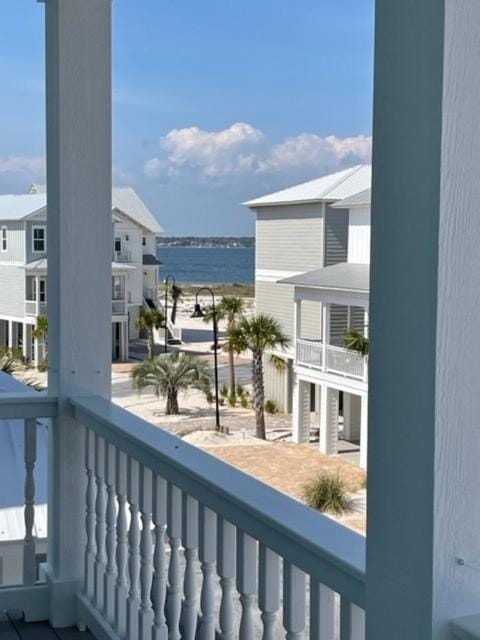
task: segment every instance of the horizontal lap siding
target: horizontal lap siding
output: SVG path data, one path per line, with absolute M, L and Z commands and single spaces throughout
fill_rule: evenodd
M 24 222 L 9 222 L 1 223 L 0 221 L 0 226 L 5 226 L 7 229 L 7 252 L 0 251 L 0 264 L 6 262 L 24 262 L 25 258 L 25 243 Z
M 322 267 L 323 249 L 323 217 L 321 204 L 297 205 L 262 208 L 257 210 L 256 233 L 256 269 L 273 270 L 305 272 Z
M 274 283 L 276 282 L 256 282 L 256 313 L 268 314 L 274 317 L 280 324 L 282 329 L 292 341 L 293 338 L 294 306 L 294 287 L 289 285 Z
M 325 246 L 325 261 L 324 266 L 327 267 L 342 262 L 346 262 L 348 257 L 348 229 L 349 217 L 348 210 L 333 210 L 328 208 L 326 215 Z
M 279 411 L 286 413 L 290 413 L 292 409 L 292 361 L 288 360 L 287 367 L 283 370 L 278 370 L 271 361 L 269 354 L 265 354 L 264 371 L 265 393 L 266 400 L 274 401 Z
M 0 265 L 0 315 L 9 316 L 24 317 L 25 313 L 25 272 L 23 268 L 16 266 Z
M 371 231 L 370 222 L 370 207 L 366 208 L 351 210 L 349 216 L 348 260 L 349 262 L 366 264 L 370 264 L 370 235 Z

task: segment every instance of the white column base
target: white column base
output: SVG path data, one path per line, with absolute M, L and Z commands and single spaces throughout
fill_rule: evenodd
M 330 388 L 326 386 L 321 386 L 321 393 L 320 420 L 319 447 L 320 452 L 326 455 L 332 455 L 338 453 L 338 390 Z

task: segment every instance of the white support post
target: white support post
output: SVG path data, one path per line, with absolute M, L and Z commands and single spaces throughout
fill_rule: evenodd
M 478 122 L 480 95 L 480 2 L 476 0 L 423 0 L 419 2 L 377 0 L 372 237 L 371 326 L 368 479 L 367 593 L 367 636 L 368 640 L 448 640 L 450 619 L 480 612 L 479 530 L 478 489 L 480 485 L 480 396 L 478 384 L 479 343 L 476 339 L 480 314 L 480 214 L 480 129 Z
M 12 320 L 8 320 L 8 347 L 9 349 L 13 349 L 14 345 L 13 326 L 13 322 Z
M 322 385 L 321 390 L 320 417 L 319 451 L 326 455 L 336 454 L 338 450 L 338 390 Z
M 322 345 L 323 351 L 322 364 L 323 370 L 327 370 L 327 346 L 329 342 L 330 336 L 330 308 L 332 306 L 328 303 L 323 303 L 322 308 Z
M 294 306 L 294 326 L 293 335 L 294 345 L 295 362 L 297 361 L 298 355 L 298 340 L 302 337 L 301 330 L 301 309 L 302 305 L 301 300 L 295 299 Z
M 310 433 L 310 384 L 302 380 L 295 376 L 293 395 L 292 428 L 292 436 L 293 442 L 299 444 L 308 442 Z
M 68 398 L 75 395 L 93 394 L 108 398 L 110 394 L 111 363 L 111 187 L 111 0 L 46 0 L 47 197 L 49 250 L 48 265 L 49 347 L 49 394 L 59 397 L 59 413 L 50 430 L 48 551 L 47 577 L 49 586 L 50 620 L 54 626 L 67 626 L 78 623 L 75 594 L 80 588 L 83 574 L 85 498 L 85 480 L 83 467 L 84 429 L 70 417 Z
M 367 393 L 362 393 L 361 397 L 360 406 L 360 467 L 366 470 L 367 466 L 368 440 L 368 397 Z
M 29 357 L 29 353 L 28 342 L 29 337 L 28 334 L 28 329 L 29 325 L 28 324 L 24 322 L 22 328 L 22 354 L 26 361 Z

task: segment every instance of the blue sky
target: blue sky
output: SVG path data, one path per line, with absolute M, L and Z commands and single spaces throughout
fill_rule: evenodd
M 369 159 L 371 127 L 373 46 L 373 0 L 203 0 L 114 0 L 114 183 L 134 186 L 170 235 L 253 234 L 252 216 L 239 204 L 246 199 Z M 31 0 L 3 1 L 0 34 L 0 193 L 22 192 L 30 182 L 44 180 L 44 140 L 43 5 Z

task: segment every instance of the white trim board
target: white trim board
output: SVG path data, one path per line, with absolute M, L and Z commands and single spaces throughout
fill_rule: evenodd
M 271 282 L 275 283 L 282 279 L 296 276 L 301 275 L 305 271 L 290 271 L 276 270 L 256 269 L 255 274 L 255 280 L 261 282 Z

